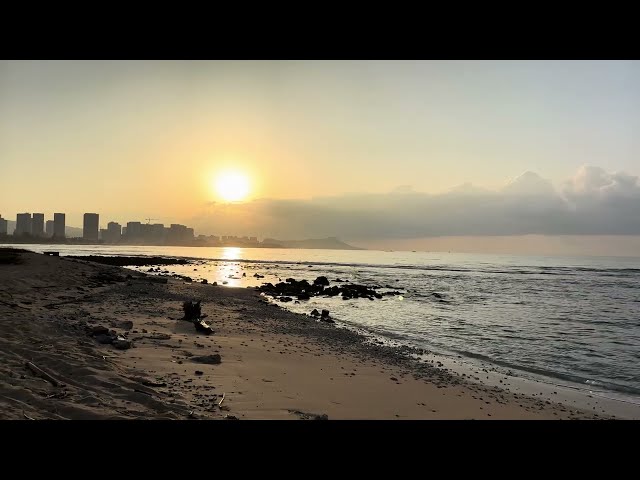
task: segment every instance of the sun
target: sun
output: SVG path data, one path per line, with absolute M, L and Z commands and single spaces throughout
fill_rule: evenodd
M 249 181 L 247 176 L 239 172 L 226 172 L 219 175 L 216 180 L 216 188 L 217 192 L 222 199 L 229 202 L 241 201 L 246 198 L 249 192 Z

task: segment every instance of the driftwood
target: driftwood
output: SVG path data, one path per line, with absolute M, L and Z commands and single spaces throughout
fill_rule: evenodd
M 221 406 L 225 398 L 225 394 L 223 391 L 222 398 L 218 404 L 218 407 L 222 407 Z
M 34 374 L 46 380 L 56 387 L 60 385 L 60 382 L 59 382 L 50 375 L 41 369 L 31 362 L 27 362 L 26 365 Z

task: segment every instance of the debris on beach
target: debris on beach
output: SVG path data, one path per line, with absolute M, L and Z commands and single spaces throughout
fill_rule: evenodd
M 110 330 L 106 327 L 100 325 L 98 326 L 86 326 L 87 334 L 95 339 L 99 344 L 111 344 L 117 349 L 124 350 L 132 347 L 133 343 L 125 337 L 119 334 L 114 330 Z
M 40 377 L 47 381 L 56 387 L 62 384 L 42 369 L 31 362 L 26 362 L 26 367 L 34 373 L 35 375 Z
M 132 342 L 123 337 L 119 335 L 113 340 L 112 344 L 115 348 L 121 350 L 125 350 L 131 348 L 132 344 Z
M 202 320 L 195 320 L 194 324 L 196 331 L 209 335 L 213 333 L 213 329 L 207 323 Z
M 186 301 L 183 302 L 184 320 L 194 321 L 195 320 L 200 319 L 201 315 L 201 301 Z
M 195 356 L 191 357 L 190 360 L 197 363 L 210 364 L 214 365 L 215 364 L 220 364 L 221 362 L 221 356 L 218 354 L 211 354 L 213 355 Z
M 183 301 L 183 307 L 184 315 L 183 319 L 188 321 L 193 322 L 196 331 L 209 335 L 213 333 L 213 328 L 203 320 L 207 315 L 201 313 L 201 301 Z

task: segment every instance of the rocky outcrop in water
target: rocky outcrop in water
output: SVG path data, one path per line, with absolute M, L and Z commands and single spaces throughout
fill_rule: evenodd
M 388 295 L 401 295 L 401 292 L 395 291 L 380 293 L 376 291 L 380 286 L 368 286 L 349 283 L 338 285 L 329 286 L 329 280 L 323 276 L 319 276 L 311 284 L 306 280 L 297 280 L 293 278 L 287 278 L 285 282 L 281 282 L 276 284 L 268 283 L 263 284 L 258 290 L 268 295 L 278 298 L 283 301 L 290 301 L 293 296 L 300 300 L 308 300 L 314 296 L 323 296 L 327 297 L 342 296 L 343 300 L 348 300 L 360 298 L 365 298 L 371 300 L 380 299 Z

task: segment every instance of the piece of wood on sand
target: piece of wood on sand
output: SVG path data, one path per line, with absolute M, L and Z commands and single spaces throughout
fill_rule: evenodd
M 35 375 L 40 377 L 51 383 L 52 385 L 57 387 L 62 384 L 59 382 L 45 371 L 41 369 L 31 362 L 26 362 L 26 367 L 34 373 Z

